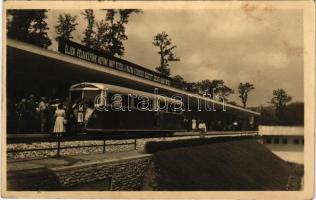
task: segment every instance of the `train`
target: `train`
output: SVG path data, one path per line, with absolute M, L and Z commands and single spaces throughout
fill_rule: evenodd
M 128 88 L 102 83 L 87 83 L 85 82 L 72 85 L 69 90 L 69 97 L 72 107 L 69 116 L 69 122 L 67 128 L 69 132 L 99 133 L 112 132 L 160 132 L 171 133 L 177 131 L 184 131 L 184 115 L 181 109 L 173 109 L 172 105 L 181 108 L 183 103 L 178 100 Z
M 102 83 L 82 82 L 70 86 L 69 91 L 69 96 L 71 107 L 67 116 L 68 120 L 66 126 L 67 132 L 74 133 L 155 133 L 159 134 L 162 133 L 171 134 L 175 132 L 191 131 L 195 129 L 193 123 L 204 122 L 208 130 L 224 131 L 243 130 L 253 130 L 256 128 L 254 115 L 252 114 L 244 118 L 226 113 L 220 114 L 215 118 L 210 115 L 202 115 L 205 117 L 199 117 L 200 114 L 195 115 L 192 111 L 185 110 L 186 103 L 179 99 L 133 89 L 110 84 Z M 245 113 L 245 109 L 237 108 L 228 105 L 229 109 L 240 110 Z M 230 120 L 225 122 L 226 118 Z

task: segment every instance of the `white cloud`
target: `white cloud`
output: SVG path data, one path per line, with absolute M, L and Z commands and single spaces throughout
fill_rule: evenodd
M 288 60 L 289 60 L 286 54 L 281 52 L 259 52 L 255 53 L 249 52 L 249 54 L 244 56 L 242 59 L 243 62 L 249 64 L 247 65 L 257 66 L 261 68 L 268 69 L 277 69 L 282 68 L 284 69 L 288 67 Z

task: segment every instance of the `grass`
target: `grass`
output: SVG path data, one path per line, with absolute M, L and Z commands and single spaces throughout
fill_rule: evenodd
M 146 173 L 152 176 L 145 176 L 144 185 L 144 190 L 175 191 L 184 191 L 188 190 L 199 191 L 227 191 L 238 190 L 236 191 L 250 190 L 254 191 L 258 190 L 294 190 L 299 189 L 297 179 L 302 171 L 295 169 L 300 172 L 295 172 L 293 165 L 282 160 L 271 152 L 264 146 L 258 143 L 253 139 L 239 140 L 241 139 L 228 139 L 215 142 L 198 144 L 193 141 L 194 145 L 190 146 L 188 141 L 181 145 L 177 142 L 177 148 L 171 148 L 172 141 L 160 146 L 168 148 L 158 148 L 159 144 L 154 144 L 155 148 L 152 165 Z M 297 175 L 294 186 L 291 185 L 291 176 Z M 154 148 L 146 147 L 151 150 Z

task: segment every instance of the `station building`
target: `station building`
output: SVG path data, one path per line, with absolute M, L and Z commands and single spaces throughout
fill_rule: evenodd
M 259 135 L 262 136 L 261 142 L 269 149 L 278 156 L 283 159 L 287 161 L 303 164 L 304 162 L 304 127 L 294 126 L 267 126 L 259 125 Z

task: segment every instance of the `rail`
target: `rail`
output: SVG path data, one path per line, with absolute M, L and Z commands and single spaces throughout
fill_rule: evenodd
M 146 134 L 148 135 L 134 134 L 129 134 L 101 135 L 65 135 L 61 136 L 61 134 L 52 135 L 48 134 L 15 134 L 17 135 L 9 134 L 7 136 L 7 144 L 23 143 L 44 142 L 56 142 L 57 147 L 43 148 L 14 149 L 7 150 L 7 153 L 32 152 L 30 151 L 56 151 L 56 156 L 61 156 L 61 150 L 68 149 L 96 147 L 102 147 L 104 154 L 106 151 L 106 146 L 134 145 L 134 150 L 137 150 L 137 139 L 156 138 L 189 137 L 191 136 L 203 138 L 206 137 L 217 137 L 240 136 L 258 136 L 258 131 L 230 131 L 220 132 L 216 132 L 209 132 L 205 133 L 197 132 L 177 132 L 173 134 L 168 136 L 164 135 L 154 135 Z M 70 146 L 61 146 L 61 142 L 80 141 L 88 141 L 90 140 L 96 140 L 103 141 L 103 144 L 86 145 Z M 125 142 L 109 144 L 105 144 L 107 140 L 133 140 L 133 142 Z

